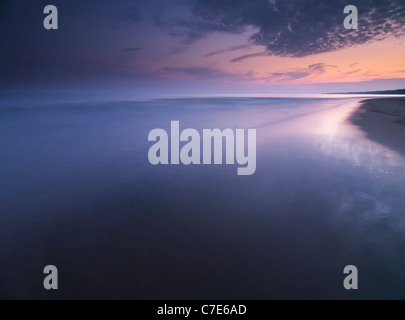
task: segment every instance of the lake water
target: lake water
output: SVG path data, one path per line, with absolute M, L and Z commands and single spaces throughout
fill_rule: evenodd
M 67 298 L 194 299 L 311 299 L 405 298 L 405 159 L 387 148 L 366 139 L 365 135 L 347 120 L 362 98 L 353 96 L 275 97 L 205 97 L 201 96 L 152 99 L 124 102 L 15 103 L 3 101 L 0 106 L 0 298 L 37 299 Z M 187 166 L 151 166 L 148 161 L 148 133 L 155 128 L 170 129 L 170 120 L 179 120 L 181 129 L 257 129 L 257 170 L 253 176 L 236 176 L 237 165 Z M 45 265 L 56 265 L 59 272 L 59 291 L 48 292 L 42 287 Z M 346 291 L 343 286 L 343 268 L 353 264 L 359 269 L 359 291 Z

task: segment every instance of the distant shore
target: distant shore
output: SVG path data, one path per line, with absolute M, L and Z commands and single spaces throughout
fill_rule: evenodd
M 394 90 L 376 91 L 358 92 L 353 92 L 337 93 L 334 94 L 349 94 L 351 95 L 356 94 L 354 95 L 362 94 L 366 94 L 371 95 L 369 94 L 376 95 L 405 95 L 405 89 L 396 89 L 398 90 Z
M 405 156 L 405 98 L 378 98 L 365 100 L 361 102 L 361 107 L 354 113 L 350 119 L 350 121 L 356 125 L 366 133 L 368 138 L 381 144 Z

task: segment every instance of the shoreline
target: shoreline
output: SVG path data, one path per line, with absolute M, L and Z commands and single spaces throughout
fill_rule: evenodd
M 397 98 L 379 98 L 363 100 L 359 109 L 353 113 L 349 119 L 350 122 L 358 127 L 366 134 L 367 138 L 391 149 L 405 157 L 405 97 Z

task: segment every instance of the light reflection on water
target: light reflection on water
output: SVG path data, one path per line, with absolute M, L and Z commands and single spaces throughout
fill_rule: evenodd
M 323 96 L 316 99 L 282 98 L 211 97 L 164 99 L 136 102 L 73 104 L 39 107 L 1 108 L 0 113 L 0 143 L 3 147 L 0 176 L 0 242 L 1 258 L 0 296 L 8 298 L 53 298 L 41 289 L 43 265 L 50 264 L 58 265 L 65 282 L 58 298 L 258 298 L 405 298 L 405 237 L 405 182 L 404 158 L 385 147 L 366 139 L 363 133 L 346 120 L 361 98 L 334 99 Z M 181 128 L 258 128 L 258 158 L 256 175 L 249 177 L 237 177 L 235 167 L 221 166 L 186 167 L 182 166 L 153 167 L 147 163 L 148 131 L 160 127 L 168 129 L 172 120 L 179 120 Z M 362 289 L 354 294 L 343 291 L 343 267 L 349 264 L 359 266 Z

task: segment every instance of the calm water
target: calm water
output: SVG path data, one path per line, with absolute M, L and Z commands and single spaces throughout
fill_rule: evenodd
M 97 298 L 186 299 L 358 298 L 405 298 L 405 159 L 381 145 L 367 140 L 362 132 L 346 120 L 361 98 L 307 98 L 202 97 L 162 99 L 133 102 L 99 102 L 23 105 L 2 103 L 0 109 L 0 298 Z M 255 176 L 236 176 L 236 166 L 151 166 L 148 161 L 148 133 L 155 128 L 170 129 L 170 120 L 179 120 L 181 129 L 238 128 L 257 128 L 257 170 Z M 59 272 L 59 292 L 46 292 L 42 286 L 44 265 L 57 265 Z M 343 267 L 355 264 L 359 270 L 359 291 L 350 292 L 343 289 Z

